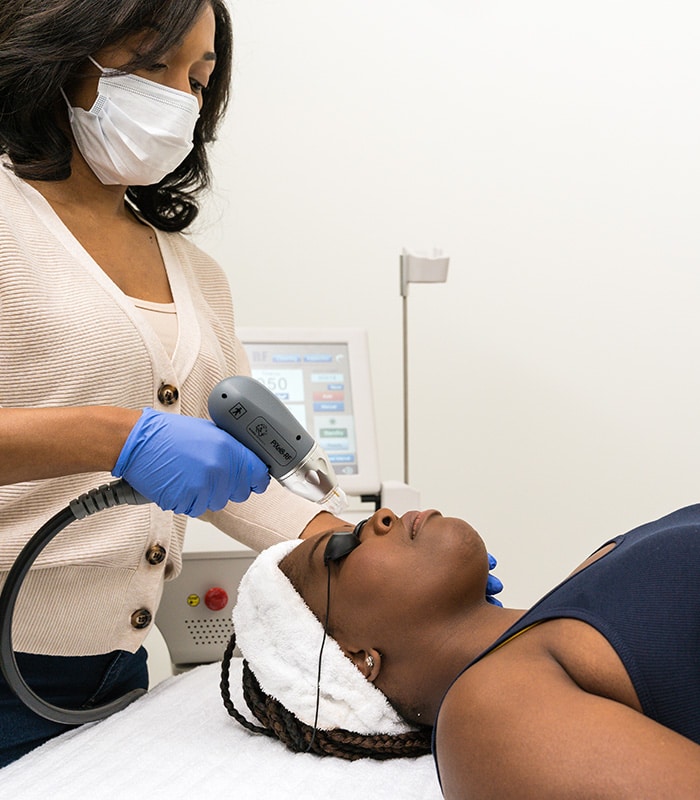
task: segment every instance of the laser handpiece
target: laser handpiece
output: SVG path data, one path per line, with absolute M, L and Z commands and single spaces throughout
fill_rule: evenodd
M 233 376 L 221 381 L 211 392 L 208 403 L 210 416 L 217 426 L 228 433 L 257 455 L 267 466 L 271 475 L 292 492 L 315 502 L 324 503 L 328 511 L 336 514 L 346 507 L 346 499 L 326 454 L 279 398 L 260 382 L 248 376 Z
M 268 467 L 271 475 L 290 490 L 310 500 L 324 503 L 324 509 L 336 514 L 346 508 L 347 501 L 327 456 L 281 401 L 260 382 L 244 376 L 234 376 L 219 383 L 209 397 L 209 410 L 215 424 L 253 451 Z M 77 498 L 43 525 L 24 546 L 11 568 L 0 593 L 0 671 L 11 689 L 24 704 L 38 715 L 58 723 L 72 725 L 96 721 L 122 709 L 145 692 L 138 688 L 104 705 L 88 708 L 68 709 L 53 705 L 39 697 L 23 678 L 17 664 L 12 639 L 13 613 L 23 580 L 44 548 L 62 531 L 73 522 L 112 507 L 144 504 L 151 502 L 136 491 L 123 479 L 95 488 Z M 354 547 L 360 541 L 356 539 L 344 547 Z

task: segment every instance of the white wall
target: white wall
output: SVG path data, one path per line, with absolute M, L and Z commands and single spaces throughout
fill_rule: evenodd
M 240 325 L 359 325 L 369 330 L 383 477 L 401 477 L 401 304 L 397 285 L 400 248 L 441 246 L 452 256 L 448 284 L 410 288 L 411 481 L 421 490 L 424 504 L 471 520 L 500 559 L 509 604 L 527 605 L 605 538 L 698 498 L 700 447 L 699 201 L 700 89 L 699 8 L 695 2 L 633 0 L 295 0 L 231 0 L 237 37 L 233 105 L 216 151 L 217 190 L 196 237 L 229 271 Z

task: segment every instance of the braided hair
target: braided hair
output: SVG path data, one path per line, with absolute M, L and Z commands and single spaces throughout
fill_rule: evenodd
M 422 726 L 416 730 L 396 735 L 382 734 L 369 735 L 356 733 L 339 728 L 331 730 L 316 729 L 302 722 L 276 699 L 264 693 L 247 662 L 243 659 L 243 690 L 246 703 L 262 727 L 247 720 L 235 707 L 231 698 L 229 681 L 231 660 L 236 642 L 235 633 L 233 633 L 223 656 L 220 688 L 225 708 L 233 718 L 249 731 L 278 739 L 294 752 L 311 752 L 321 756 L 333 756 L 349 760 L 368 758 L 380 760 L 404 757 L 416 757 L 430 753 L 432 729 L 428 726 Z

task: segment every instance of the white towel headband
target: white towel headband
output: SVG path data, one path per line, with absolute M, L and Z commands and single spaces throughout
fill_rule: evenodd
M 291 540 L 270 547 L 258 556 L 244 576 L 239 587 L 237 603 L 233 611 L 233 620 L 237 644 L 264 692 L 277 700 L 303 722 L 309 725 L 314 725 L 317 693 L 317 664 L 324 633 L 323 626 L 278 566 L 282 559 L 300 544 L 301 540 Z M 413 730 L 390 705 L 383 693 L 365 678 L 332 637 L 328 636 L 323 653 L 319 712 L 317 727 L 324 730 L 340 728 L 362 734 L 398 734 Z

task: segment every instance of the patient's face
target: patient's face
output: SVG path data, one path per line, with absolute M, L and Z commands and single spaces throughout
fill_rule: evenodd
M 386 641 L 419 639 L 424 625 L 442 624 L 471 601 L 483 596 L 488 570 L 485 547 L 475 530 L 463 520 L 443 517 L 438 511 L 409 512 L 398 519 L 389 509 L 379 509 L 360 531 L 361 544 L 339 562 L 330 562 L 331 579 L 330 632 L 349 647 L 353 641 L 359 646 L 370 637 L 373 647 L 386 647 Z M 323 560 L 325 547 L 330 534 L 320 534 L 306 540 L 284 559 L 280 567 L 289 575 L 313 612 L 322 621 L 325 615 L 328 572 Z

